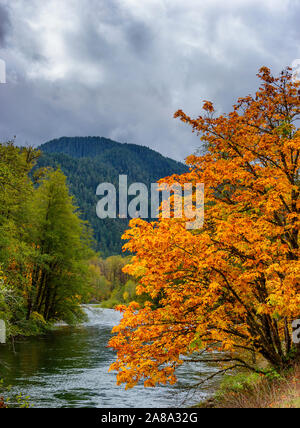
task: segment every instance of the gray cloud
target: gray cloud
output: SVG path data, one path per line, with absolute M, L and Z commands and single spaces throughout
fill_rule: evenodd
M 196 135 L 188 128 L 172 118 L 178 107 L 194 116 L 199 115 L 203 99 L 212 99 L 220 112 L 228 111 L 237 98 L 255 90 L 257 86 L 256 71 L 263 65 L 270 66 L 276 73 L 300 56 L 299 43 L 299 30 L 300 4 L 298 0 L 242 0 L 230 0 L 226 3 L 219 0 L 142 0 L 50 0 L 46 2 L 39 0 L 0 0 L 0 23 L 10 21 L 10 33 L 0 51 L 0 56 L 7 64 L 7 85 L 0 85 L 1 102 L 0 111 L 0 138 L 4 140 L 16 135 L 18 144 L 30 143 L 36 145 L 61 135 L 101 135 L 120 141 L 146 145 L 174 158 L 181 159 L 196 150 L 200 143 Z M 8 32 L 1 24 L 0 43 Z
M 4 6 L 0 4 L 0 47 L 2 47 L 5 45 L 6 39 L 7 34 L 10 28 L 10 23 L 9 14 L 7 10 Z

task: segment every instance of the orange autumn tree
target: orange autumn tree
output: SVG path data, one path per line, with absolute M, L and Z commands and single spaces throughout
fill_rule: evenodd
M 300 113 L 299 83 L 294 81 L 290 69 L 284 70 L 278 78 L 273 77 L 269 69 L 264 67 L 258 75 L 262 83 L 256 94 L 239 100 L 230 114 L 216 117 L 212 103 L 205 101 L 203 115 L 193 120 L 180 110 L 174 115 L 193 127 L 207 148 L 205 154 L 190 156 L 187 160 L 191 170 L 182 176 L 172 176 L 162 181 L 169 183 L 205 183 L 205 223 L 200 230 L 187 230 L 185 226 L 186 219 L 160 219 L 156 222 L 149 223 L 140 219 L 132 220 L 129 229 L 123 237 L 128 240 L 123 249 L 135 253 L 131 264 L 124 271 L 139 278 L 138 293 L 147 293 L 151 298 L 142 308 L 133 302 L 127 307 L 118 308 L 123 312 L 123 319 L 115 329 L 109 345 L 117 351 L 117 360 L 110 368 L 117 371 L 117 381 L 133 388 L 142 379 L 145 386 L 176 382 L 175 369 L 187 359 L 197 362 L 209 361 L 207 351 L 226 351 L 219 359 L 226 364 L 225 370 L 241 366 L 259 371 L 254 362 L 253 356 L 260 354 L 271 366 L 281 370 L 292 360 L 299 357 L 292 340 L 292 320 L 300 318 L 299 215 L 299 183 L 300 131 L 297 127 Z

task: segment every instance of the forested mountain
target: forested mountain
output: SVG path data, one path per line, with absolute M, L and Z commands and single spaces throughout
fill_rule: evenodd
M 96 187 L 103 182 L 111 182 L 118 188 L 119 175 L 124 174 L 128 176 L 128 184 L 135 182 L 141 182 L 148 185 L 163 177 L 187 171 L 187 167 L 181 163 L 165 157 L 157 152 L 146 147 L 126 143 L 122 144 L 105 138 L 95 137 L 64 137 L 46 143 L 39 147 L 43 154 L 38 161 L 38 167 L 60 167 L 62 171 L 67 177 L 70 190 L 75 197 L 81 212 L 81 216 L 84 220 L 88 220 L 94 231 L 98 249 L 105 256 L 121 253 L 122 242 L 120 238 L 128 223 L 128 219 L 109 219 L 101 220 L 96 215 L 96 205 L 99 199 L 96 195 Z

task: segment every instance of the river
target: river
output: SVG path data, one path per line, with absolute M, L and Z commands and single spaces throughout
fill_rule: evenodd
M 187 391 L 186 387 L 216 372 L 217 368 L 211 364 L 199 366 L 189 365 L 180 368 L 177 373 L 180 382 L 175 386 L 162 386 L 154 388 L 144 388 L 142 384 L 126 392 L 123 386 L 117 387 L 115 373 L 109 373 L 108 368 L 115 359 L 114 351 L 106 347 L 113 325 L 117 324 L 120 318 L 119 313 L 109 309 L 101 309 L 89 305 L 84 307 L 88 317 L 88 322 L 77 327 L 59 326 L 45 336 L 17 339 L 14 344 L 0 345 L 0 362 L 5 364 L 0 366 L 0 377 L 5 378 L 5 383 L 12 386 L 11 394 L 21 393 L 30 397 L 30 403 L 31 407 L 61 408 L 65 407 L 78 408 L 135 408 L 188 407 L 211 395 L 219 383 L 219 379 L 215 378 L 200 390 L 194 391 Z

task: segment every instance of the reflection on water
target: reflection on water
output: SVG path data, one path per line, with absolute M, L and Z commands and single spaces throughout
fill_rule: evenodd
M 62 326 L 42 337 L 19 339 L 15 342 L 15 353 L 11 344 L 5 345 L 0 345 L 0 360 L 6 364 L 0 367 L 0 376 L 5 378 L 6 384 L 13 385 L 12 392 L 30 396 L 30 403 L 35 407 L 96 407 L 100 408 L 111 407 L 131 408 L 136 407 L 187 407 L 206 397 L 218 383 L 217 379 L 212 382 L 204 389 L 187 397 L 187 392 L 180 387 L 199 381 L 199 374 L 193 366 L 184 366 L 178 373 L 180 381 L 179 385 L 172 387 L 145 388 L 141 385 L 125 392 L 124 387 L 117 387 L 115 373 L 108 373 L 108 368 L 115 358 L 114 352 L 106 347 L 111 334 L 111 327 L 118 322 L 119 314 L 112 310 L 85 307 L 90 320 L 85 324 L 76 328 Z M 201 376 L 205 377 L 217 370 L 211 365 L 201 367 Z

